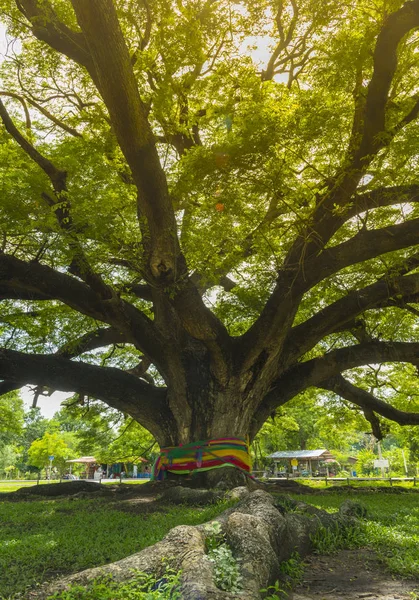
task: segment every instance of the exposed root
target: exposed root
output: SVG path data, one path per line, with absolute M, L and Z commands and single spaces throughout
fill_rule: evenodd
M 213 565 L 206 554 L 206 526 L 178 526 L 171 530 L 162 541 L 138 553 L 111 564 L 83 571 L 56 581 L 28 594 L 28 598 L 44 599 L 55 592 L 64 590 L 73 584 L 85 585 L 101 575 L 110 575 L 117 581 L 129 580 L 133 569 L 162 576 L 167 566 L 182 571 L 182 599 L 187 600 L 255 600 L 261 598 L 260 589 L 271 584 L 280 577 L 280 563 L 296 552 L 302 557 L 308 554 L 312 548 L 311 537 L 320 527 L 328 527 L 353 520 L 352 511 L 335 516 L 302 503 L 297 503 L 286 497 L 277 499 L 263 490 L 249 491 L 245 488 L 239 488 L 231 493 L 242 498 L 234 507 L 223 512 L 216 520 L 221 524 L 226 540 L 239 564 L 242 577 L 242 591 L 231 593 L 218 589 L 214 579 Z M 285 512 L 288 507 L 299 512 Z

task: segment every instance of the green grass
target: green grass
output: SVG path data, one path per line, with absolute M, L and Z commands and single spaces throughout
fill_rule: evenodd
M 107 499 L 50 499 L 25 502 L 0 502 L 0 599 L 16 598 L 30 586 L 48 579 L 117 560 L 129 555 L 157 542 L 173 527 L 180 524 L 198 524 L 210 520 L 232 503 L 226 503 L 204 508 L 176 507 L 164 507 L 164 512 L 146 515 L 118 511 Z M 365 493 L 357 498 L 353 494 L 331 493 L 323 496 L 309 495 L 297 498 L 334 513 L 346 499 L 357 500 L 368 508 L 370 515 L 350 541 L 352 546 L 368 546 L 374 549 L 394 574 L 419 578 L 419 494 L 405 494 Z M 323 540 L 323 551 L 331 548 L 333 540 Z
M 388 488 L 392 486 L 401 486 L 404 488 L 410 488 L 419 490 L 419 478 L 418 478 L 414 487 L 414 481 L 400 481 L 394 480 L 390 483 L 390 479 L 384 480 L 361 481 L 356 479 L 349 479 L 349 485 L 352 487 L 381 487 Z M 325 478 L 313 479 L 307 479 L 299 478 L 295 481 L 311 487 L 315 489 L 327 489 L 336 487 L 347 486 L 348 484 L 347 480 L 335 480 L 332 478 L 328 478 L 326 483 Z
M 132 480 L 122 479 L 122 484 L 127 485 L 125 484 L 131 485 L 135 485 L 142 484 L 146 483 L 150 481 L 150 479 L 144 479 L 133 479 Z M 116 480 L 103 481 L 102 483 L 103 485 L 114 484 L 118 484 L 120 483 L 119 479 L 114 479 Z
M 173 527 L 182 524 L 195 524 L 207 522 L 232 503 L 221 503 L 214 506 L 201 508 L 183 507 L 164 507 L 164 511 L 147 515 L 122 512 L 115 509 L 105 500 L 59 499 L 12 503 L 0 501 L 0 598 L 7 599 L 35 584 L 50 578 L 118 560 L 157 542 Z
M 36 481 L 29 481 L 25 480 L 17 481 L 13 481 L 9 482 L 4 480 L 2 482 L 0 479 L 0 493 L 5 492 L 10 492 L 15 491 L 23 487 L 30 487 L 38 484 Z M 132 485 L 143 484 L 149 481 L 149 479 L 141 479 L 129 480 L 123 479 L 121 483 Z M 103 485 L 107 485 L 112 484 L 112 485 L 119 484 L 119 478 L 114 480 L 110 480 L 102 483 Z M 51 483 L 59 483 L 59 480 L 40 480 L 39 484 L 41 485 Z M 0 498 L 1 501 L 1 495 Z
M 98 578 L 85 587 L 78 585 L 71 586 L 68 590 L 49 596 L 47 600 L 164 600 L 181 600 L 180 582 L 181 572 L 176 573 L 167 568 L 164 577 L 158 578 L 152 575 L 136 571 L 132 572 L 132 576 L 128 581 L 122 582 L 116 582 L 110 577 L 104 577 Z
M 358 497 L 352 494 L 332 493 L 322 496 L 295 496 L 295 498 L 331 512 L 337 511 L 342 503 L 347 499 L 358 501 L 368 509 L 370 515 L 361 524 L 360 528 L 355 532 L 350 546 L 367 546 L 373 549 L 393 573 L 407 577 L 419 578 L 419 494 L 405 494 L 365 493 Z M 326 548 L 322 547 L 323 553 Z
M 23 487 L 29 487 L 37 485 L 36 481 L 29 481 L 23 480 L 21 481 L 10 481 L 12 482 L 4 481 L 0 481 L 0 492 L 10 492 L 14 491 Z M 44 484 L 53 483 L 58 483 L 60 480 L 50 480 L 52 481 L 44 480 L 40 480 L 40 485 Z M 0 500 L 1 502 L 1 495 Z

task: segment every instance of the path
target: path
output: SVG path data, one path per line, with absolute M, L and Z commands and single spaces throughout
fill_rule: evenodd
M 292 600 L 413 600 L 419 600 L 419 581 L 395 579 L 385 570 L 374 553 L 367 549 L 359 549 L 355 550 L 345 550 L 331 556 L 310 556 L 305 559 L 306 566 L 303 581 L 295 590 L 292 596 Z

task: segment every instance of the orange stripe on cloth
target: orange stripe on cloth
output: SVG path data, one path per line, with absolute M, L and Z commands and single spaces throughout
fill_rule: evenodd
M 160 480 L 165 478 L 167 472 L 171 472 L 179 474 L 188 474 L 194 472 L 206 471 L 215 468 L 219 468 L 225 466 L 233 466 L 247 473 L 250 473 L 251 467 L 251 462 L 247 444 L 245 440 L 240 438 L 219 438 L 208 440 L 200 441 L 174 447 L 170 447 L 162 448 L 158 457 L 153 467 L 152 475 L 152 479 L 156 480 Z

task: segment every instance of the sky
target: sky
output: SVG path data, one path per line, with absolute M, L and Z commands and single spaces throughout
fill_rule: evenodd
M 61 402 L 73 395 L 68 392 L 56 392 L 49 396 L 39 396 L 37 405 L 40 409 L 43 416 L 50 419 L 61 407 Z M 26 386 L 20 390 L 21 396 L 24 402 L 25 410 L 29 409 L 32 405 L 33 399 L 33 393 L 30 386 Z
M 5 53 L 6 47 L 6 36 L 5 29 L 4 25 L 0 23 L 0 63 L 2 62 L 4 53 Z

